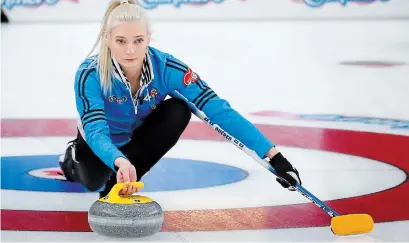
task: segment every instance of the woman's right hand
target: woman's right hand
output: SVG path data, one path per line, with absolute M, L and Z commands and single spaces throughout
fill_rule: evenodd
M 135 167 L 126 159 L 122 157 L 120 157 L 115 160 L 115 165 L 119 168 L 117 174 L 117 183 L 123 183 L 127 184 L 131 182 L 136 182 L 137 178 L 136 171 Z M 130 195 L 138 191 L 136 187 L 134 186 L 128 186 L 128 187 L 121 190 L 120 194 Z

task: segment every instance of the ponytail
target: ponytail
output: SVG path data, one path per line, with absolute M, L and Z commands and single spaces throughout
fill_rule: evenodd
M 105 13 L 101 24 L 99 33 L 97 39 L 88 55 L 88 57 L 94 52 L 97 47 L 99 43 L 101 44 L 97 61 L 98 70 L 101 82 L 101 86 L 105 95 L 110 91 L 112 86 L 111 73 L 113 69 L 111 58 L 111 53 L 108 47 L 106 37 L 110 30 L 117 25 L 122 22 L 129 21 L 139 21 L 144 24 L 150 34 L 150 30 L 149 21 L 143 10 L 137 5 L 135 0 L 114 0 L 108 7 Z

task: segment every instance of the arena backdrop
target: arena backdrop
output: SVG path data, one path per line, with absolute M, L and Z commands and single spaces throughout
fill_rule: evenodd
M 409 0 L 404 0 L 137 0 L 138 4 L 148 11 L 150 16 L 154 20 L 179 21 L 216 21 L 281 20 L 305 20 L 313 19 L 320 20 L 379 19 L 409 19 Z M 65 21 L 69 22 L 100 21 L 105 10 L 111 0 L 2 0 L 2 8 L 12 22 L 30 22 L 34 21 L 57 22 Z

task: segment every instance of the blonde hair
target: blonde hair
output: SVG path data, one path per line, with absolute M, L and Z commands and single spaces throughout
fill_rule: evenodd
M 135 0 L 114 0 L 108 7 L 105 13 L 101 24 L 100 31 L 98 35 L 97 39 L 92 49 L 88 55 L 88 58 L 97 47 L 99 43 L 101 44 L 99 53 L 97 61 L 98 66 L 98 70 L 101 82 L 101 85 L 103 89 L 105 94 L 110 90 L 112 86 L 111 79 L 111 73 L 113 69 L 111 58 L 111 53 L 105 40 L 104 42 L 106 34 L 110 32 L 110 30 L 119 24 L 123 22 L 130 21 L 137 21 L 141 23 L 147 30 L 149 35 L 151 33 L 149 20 L 144 11 L 137 4 Z

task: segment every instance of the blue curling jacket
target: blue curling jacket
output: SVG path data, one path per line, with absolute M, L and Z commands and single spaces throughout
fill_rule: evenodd
M 117 157 L 126 157 L 118 148 L 129 142 L 133 132 L 143 123 L 145 119 L 167 96 L 180 98 L 186 101 L 194 114 L 203 114 L 211 123 L 216 124 L 226 132 L 238 140 L 241 144 L 254 151 L 260 158 L 264 158 L 268 150 L 275 145 L 271 142 L 252 124 L 231 107 L 227 101 L 221 98 L 194 72 L 184 63 L 169 54 L 149 46 L 142 68 L 141 87 L 133 98 L 130 85 L 117 62 L 112 58 L 114 70 L 112 74 L 112 89 L 108 94 L 104 94 L 100 81 L 96 56 L 85 59 L 81 64 L 76 72 L 74 86 L 76 101 L 76 107 L 79 114 L 79 120 L 78 127 L 87 143 L 95 154 L 105 163 L 115 171 L 114 162 Z

